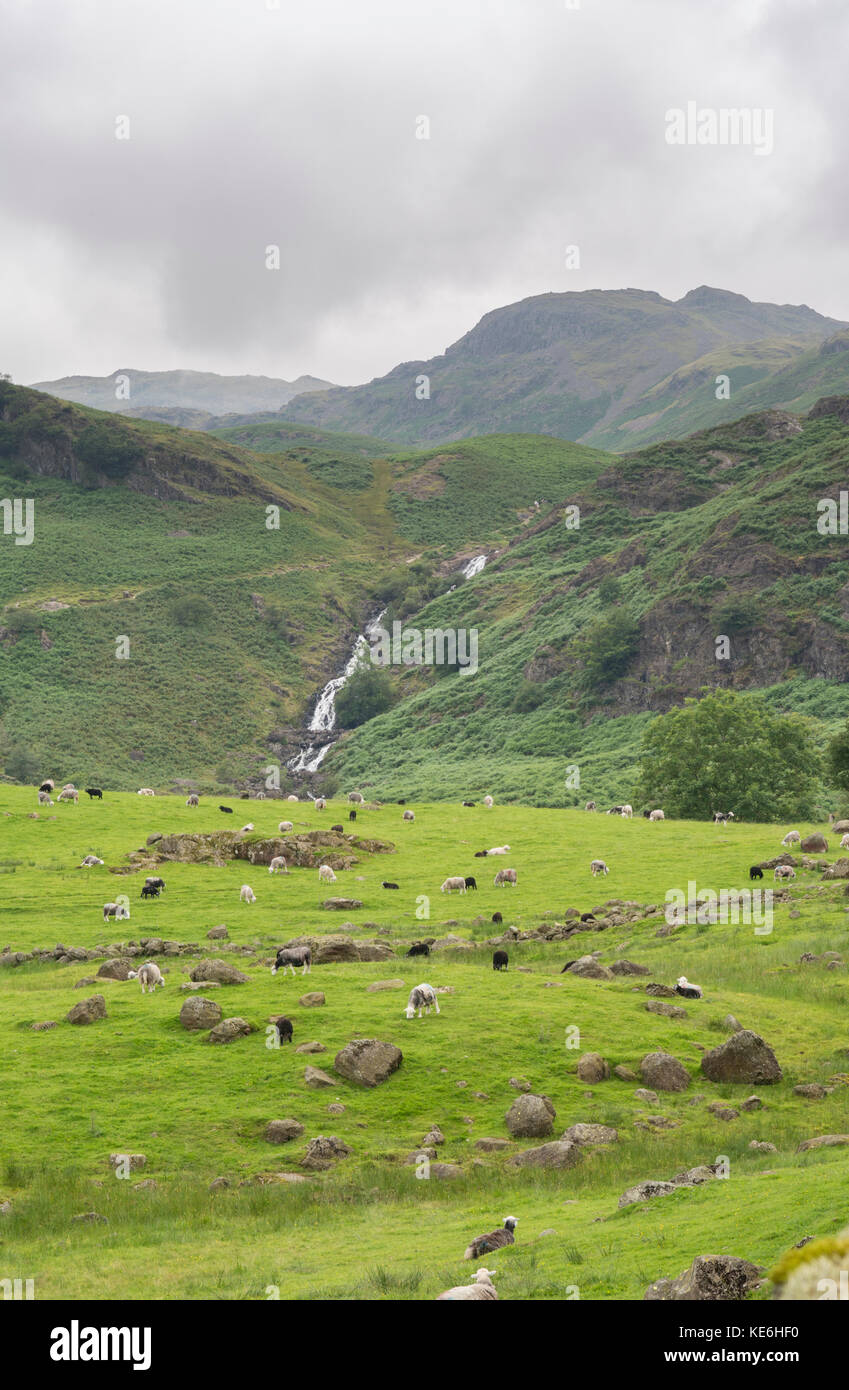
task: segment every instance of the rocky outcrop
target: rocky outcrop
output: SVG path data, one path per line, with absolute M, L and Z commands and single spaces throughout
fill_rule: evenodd
M 749 1030 L 741 1030 L 715 1049 L 705 1054 L 701 1061 L 701 1071 L 710 1081 L 761 1085 L 778 1083 L 782 1078 L 782 1072 L 774 1053 L 761 1037 Z
M 375 1039 L 355 1039 L 338 1052 L 334 1059 L 334 1069 L 348 1081 L 371 1088 L 386 1081 L 402 1065 L 403 1057 L 401 1050 L 392 1044 Z
M 519 1096 L 514 1102 L 505 1116 L 505 1124 L 514 1137 L 543 1137 L 553 1132 L 553 1123 L 556 1116 L 555 1107 L 548 1097 L 526 1093 Z
M 746 1259 L 725 1255 L 702 1255 L 695 1258 L 691 1266 L 675 1279 L 661 1279 L 649 1286 L 644 1295 L 646 1301 L 743 1301 L 760 1282 L 761 1270 Z

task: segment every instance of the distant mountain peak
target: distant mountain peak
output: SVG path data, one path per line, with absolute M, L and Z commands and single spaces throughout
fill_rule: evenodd
M 701 285 L 685 294 L 682 298 L 675 302 L 678 307 L 723 306 L 737 305 L 741 307 L 746 306 L 751 306 L 752 302 L 745 295 L 705 285 Z

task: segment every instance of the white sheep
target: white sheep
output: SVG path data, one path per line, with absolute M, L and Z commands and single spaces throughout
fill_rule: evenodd
M 503 845 L 505 846 L 491 848 L 487 852 L 488 855 L 504 855 L 508 853 L 511 847 L 508 845 Z
M 81 867 L 92 867 L 98 865 L 102 865 L 104 861 L 93 854 L 88 854 L 82 861 Z
M 38 804 L 42 806 L 54 806 L 54 801 L 50 798 L 49 793 L 40 791 L 38 793 Z
M 494 886 L 503 886 L 508 883 L 513 886 L 517 886 L 517 870 L 510 868 L 506 868 L 498 871 L 493 880 Z
M 413 988 L 409 996 L 407 1005 L 404 1011 L 407 1019 L 411 1020 L 418 1010 L 418 1017 L 422 1018 L 422 1009 L 428 1014 L 434 1006 L 436 1013 L 440 1013 L 436 991 L 428 984 L 424 983 Z
M 199 804 L 199 796 L 196 794 L 192 794 L 187 798 L 185 803 L 187 807 L 197 807 Z
M 164 987 L 165 982 L 159 967 L 153 962 L 149 961 L 140 967 L 138 971 L 128 971 L 128 979 L 138 978 L 141 985 L 142 993 L 154 993 L 157 986 Z
M 472 1276 L 470 1284 L 453 1287 L 438 1295 L 436 1301 L 444 1300 L 449 1301 L 498 1301 L 498 1293 L 491 1281 L 497 1272 L 482 1267 Z
M 466 889 L 465 877 L 459 876 L 447 877 L 441 885 L 440 891 L 450 893 L 454 891 L 465 893 Z
M 299 798 L 293 794 L 289 794 L 286 798 L 288 802 L 297 802 Z
M 248 823 L 242 827 L 240 833 L 244 834 L 253 831 L 255 827 L 253 823 Z
M 273 874 L 277 872 L 288 874 L 288 868 L 286 859 L 282 856 L 274 856 L 269 863 L 269 873 Z
M 402 820 L 406 822 L 411 822 L 415 821 L 415 815 L 412 811 L 408 810 L 404 810 L 402 817 Z
M 628 804 L 624 804 L 621 809 L 621 816 L 625 818 L 632 818 L 633 810 L 632 806 Z
M 326 864 L 322 864 L 319 868 L 319 876 L 320 882 L 333 883 L 337 881 L 335 873 L 330 866 Z
M 484 796 L 483 802 L 484 806 L 491 809 L 494 805 L 494 801 L 491 795 Z
M 148 788 L 139 789 L 137 794 L 141 796 L 148 796 L 152 797 L 155 796 L 155 790 Z
M 248 884 L 243 884 L 240 890 L 240 900 L 249 904 L 256 902 L 256 897 L 252 889 Z
M 280 834 L 294 829 L 293 822 L 286 820 L 279 822 L 278 830 Z
M 849 848 L 849 834 L 844 834 L 841 839 L 840 844 L 840 848 Z
M 698 999 L 702 998 L 703 991 L 701 987 L 687 981 L 686 977 L 682 975 L 676 982 L 676 993 L 687 998 Z
M 799 832 L 791 829 L 784 837 L 781 842 L 783 846 L 788 846 L 792 844 L 797 844 L 801 843 L 801 837 Z
M 596 859 L 596 860 L 591 861 L 591 872 L 593 877 L 597 876 L 601 874 L 607 875 L 609 872 L 609 868 L 603 860 Z
M 774 871 L 774 881 L 781 880 L 790 880 L 796 877 L 795 869 L 792 866 L 784 864 L 778 864 Z
M 648 817 L 649 821 L 663 821 L 665 818 L 664 811 L 661 809 L 651 811 Z
M 324 811 L 326 808 L 326 800 L 322 797 L 317 797 L 314 802 L 314 806 L 315 810 L 320 811 Z

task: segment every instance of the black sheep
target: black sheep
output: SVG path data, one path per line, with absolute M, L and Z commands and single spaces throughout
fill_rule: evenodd
M 90 788 L 86 788 L 85 790 L 90 799 L 103 799 L 103 794 L 102 789 L 94 787 Z
M 580 922 L 586 922 L 595 921 L 596 919 L 593 913 L 585 913 L 580 915 Z
M 232 814 L 233 812 L 233 808 L 223 805 L 219 805 L 218 809 L 222 812 Z
M 381 886 L 385 889 L 394 890 L 398 890 L 399 886 L 397 883 L 384 881 Z
M 509 957 L 507 952 L 503 950 L 496 950 L 493 955 L 492 959 L 493 963 L 493 969 L 497 971 L 506 970 L 508 966 Z
M 569 970 L 572 965 L 576 963 L 576 959 L 571 960 L 565 964 L 560 973 L 565 973 Z
M 158 885 L 147 883 L 143 885 L 140 896 L 142 899 L 149 898 L 158 898 L 161 890 Z
M 465 885 L 467 889 L 477 890 L 477 886 L 476 879 L 471 876 L 465 878 Z
M 764 875 L 761 867 L 754 865 L 749 868 L 749 876 L 750 880 L 763 879 Z
M 473 807 L 477 804 L 473 801 L 465 801 L 462 803 L 464 807 Z
M 485 851 L 479 851 L 475 852 L 474 857 L 487 857 L 489 851 L 483 850 Z
M 281 1016 L 276 1021 L 276 1027 L 279 1045 L 287 1042 L 291 1044 L 293 1036 L 293 1023 L 289 1018 Z
M 500 924 L 503 922 L 503 918 L 501 912 L 495 911 L 492 915 L 491 921 L 495 924 Z
M 331 827 L 331 831 L 338 833 L 344 833 L 344 829 L 342 825 L 337 824 Z
M 426 943 L 418 942 L 420 943 L 414 943 L 406 953 L 406 957 L 425 956 L 430 956 L 430 946 Z
M 354 810 L 350 810 L 348 815 L 349 821 L 356 821 L 357 817 L 357 812 Z

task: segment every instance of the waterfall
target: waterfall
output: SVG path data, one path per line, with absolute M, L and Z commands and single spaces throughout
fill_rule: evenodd
M 468 561 L 466 565 L 462 567 L 462 573 L 465 579 L 471 579 L 483 570 L 487 560 L 487 555 L 481 554 Z
M 306 731 L 316 733 L 329 733 L 336 727 L 336 696 L 356 669 L 362 653 L 374 640 L 386 609 L 384 608 L 365 625 L 365 632 L 357 637 L 350 657 L 340 675 L 330 680 L 319 694 Z M 295 773 L 304 772 L 311 773 L 317 771 L 326 755 L 337 740 L 332 740 L 317 746 L 311 742 L 286 763 L 289 770 Z

